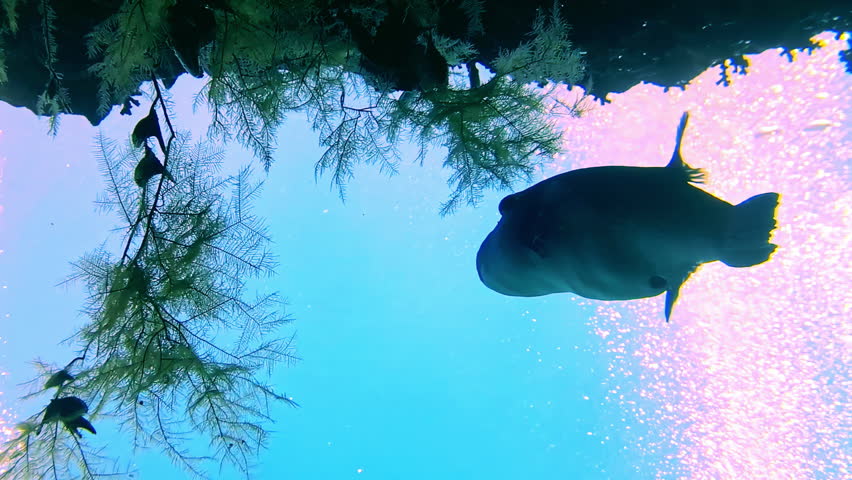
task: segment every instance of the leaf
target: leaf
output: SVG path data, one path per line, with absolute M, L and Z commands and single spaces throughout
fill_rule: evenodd
M 134 128 L 132 135 L 133 144 L 137 148 L 141 147 L 144 142 L 147 148 L 146 140 L 151 137 L 156 137 L 159 143 L 160 148 L 165 153 L 166 147 L 162 134 L 155 108 L 155 104 L 152 104 L 148 115 L 140 120 Z
M 74 377 L 68 373 L 66 369 L 62 369 L 52 375 L 45 384 L 44 388 L 46 389 L 54 387 L 62 387 L 65 382 L 69 382 L 74 380 Z
M 140 187 L 144 187 L 150 179 L 165 172 L 163 165 L 146 143 L 144 155 L 137 165 L 134 171 L 134 182 Z

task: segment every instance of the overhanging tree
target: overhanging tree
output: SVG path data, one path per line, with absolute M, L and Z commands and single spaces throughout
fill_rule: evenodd
M 159 445 L 175 462 L 200 478 L 205 478 L 204 460 L 216 460 L 247 473 L 258 450 L 266 443 L 269 406 L 277 402 L 297 406 L 294 401 L 265 382 L 263 372 L 295 359 L 290 336 L 280 330 L 288 322 L 276 293 L 252 297 L 246 288 L 247 279 L 270 275 L 275 263 L 262 222 L 251 213 L 251 202 L 260 189 L 246 169 L 227 179 L 213 175 L 224 154 L 206 142 L 192 144 L 187 134 L 177 133 L 168 121 L 164 140 L 158 128 L 137 135 L 123 147 L 100 135 L 95 142 L 107 189 L 98 204 L 119 217 L 125 235 L 116 253 L 104 245 L 75 262 L 72 280 L 83 282 L 90 297 L 85 310 L 90 320 L 72 337 L 79 346 L 78 356 L 61 368 L 44 364 L 33 395 L 53 395 L 48 405 L 18 426 L 18 434 L 0 454 L 1 478 L 94 478 L 101 473 L 101 455 L 88 449 L 84 430 L 94 435 L 98 417 L 108 416 L 119 419 L 138 447 Z M 209 440 L 210 451 L 194 452 L 186 446 L 187 434 Z M 162 165 L 148 144 L 159 137 L 165 147 Z M 154 106 L 167 115 L 169 111 L 158 90 Z M 141 174 L 139 168 L 152 161 L 161 167 Z M 137 142 L 144 146 L 141 159 Z
M 140 447 L 154 442 L 189 472 L 204 478 L 207 459 L 230 465 L 248 475 L 253 457 L 266 441 L 269 402 L 296 403 L 264 382 L 263 369 L 294 359 L 289 336 L 278 330 L 287 321 L 274 294 L 249 300 L 245 278 L 271 273 L 272 261 L 265 232 L 248 207 L 259 187 L 246 171 L 226 180 L 214 175 L 222 154 L 212 146 L 216 139 L 236 139 L 252 150 L 266 169 L 272 164 L 275 131 L 289 112 L 306 112 L 327 149 L 316 165 L 317 175 L 328 171 L 341 193 L 357 162 L 377 163 L 392 173 L 399 159 L 396 146 L 401 140 L 415 139 L 423 154 L 432 143 L 446 146 L 454 191 L 441 210 L 448 213 L 461 202 L 475 203 L 484 188 L 510 185 L 516 178 L 529 174 L 537 158 L 557 152 L 558 136 L 547 119 L 549 104 L 526 82 L 557 76 L 577 77 L 582 68 L 567 39 L 568 28 L 555 10 L 542 11 L 531 26 L 532 34 L 515 49 L 499 54 L 493 78 L 482 82 L 475 67 L 467 74 L 450 74 L 449 65 L 466 63 L 476 51 L 464 36 L 450 37 L 437 28 L 434 2 L 342 3 L 137 0 L 104 3 L 99 16 L 77 20 L 90 23 L 88 81 L 96 90 L 102 116 L 113 103 L 140 118 L 126 143 L 98 137 L 95 144 L 108 190 L 99 203 L 119 216 L 125 236 L 120 247 L 103 246 L 75 263 L 74 279 L 83 282 L 89 294 L 88 321 L 73 337 L 79 354 L 64 366 L 43 365 L 33 393 L 47 398 L 44 409 L 25 421 L 0 456 L 0 462 L 10 467 L 0 478 L 93 478 L 103 473 L 100 454 L 89 449 L 86 435 L 95 434 L 100 419 L 110 416 L 126 425 Z M 69 88 L 68 65 L 63 65 L 63 2 L 4 0 L 7 16 L 4 33 L 33 34 L 32 29 L 19 30 L 19 10 L 37 15 L 36 34 L 43 37 L 42 64 L 47 80 L 35 108 L 58 128 L 59 113 L 73 111 L 79 87 Z M 212 137 L 194 146 L 173 124 L 166 88 L 179 70 L 207 78 L 199 101 L 213 109 Z M 479 30 L 480 3 L 465 0 L 453 5 L 463 16 L 462 32 Z M 209 438 L 210 451 L 190 452 L 185 433 Z M 140 112 L 139 85 L 148 80 L 152 106 Z M 6 60 L 21 53 L 5 48 Z
M 159 0 L 75 2 L 74 6 L 46 0 L 4 0 L 8 20 L 2 28 L 8 89 L 0 92 L 5 98 L 28 104 L 17 77 L 41 76 L 45 82 L 35 109 L 57 121 L 61 112 L 81 112 L 97 124 L 113 105 L 124 105 L 124 113 L 130 113 L 140 84 L 158 78 L 168 87 L 181 72 L 206 78 L 202 102 L 215 114 L 210 133 L 219 138 L 236 139 L 252 150 L 266 169 L 271 165 L 275 131 L 291 112 L 307 112 L 327 149 L 318 165 L 318 171 L 332 170 L 335 184 L 342 189 L 355 163 L 379 161 L 389 167 L 399 160 L 395 146 L 407 136 L 420 140 L 422 132 L 428 134 L 423 146 L 436 144 L 448 147 L 447 167 L 464 169 L 453 176 L 453 193 L 442 211 L 449 212 L 461 202 L 474 203 L 483 188 L 508 185 L 507 179 L 525 175 L 537 161 L 558 151 L 558 136 L 546 118 L 552 109 L 527 82 L 577 82 L 583 74 L 581 57 L 569 40 L 570 29 L 554 3 L 532 16 L 524 34 L 510 47 L 494 53 L 488 64 L 496 76 L 488 82 L 481 82 L 474 61 L 481 57 L 475 43 L 486 33 L 484 4 L 478 0 L 296 1 Z M 487 141 L 474 142 L 471 133 L 502 131 Z M 450 75 L 450 66 L 469 66 L 468 75 Z M 84 36 L 70 37 L 63 27 L 70 21 L 75 32 L 86 31 Z M 366 147 L 361 155 L 351 155 L 353 144 Z M 462 131 L 453 125 L 476 124 L 476 129 Z M 513 152 L 511 162 L 502 166 L 508 148 Z M 479 108 L 483 98 L 494 108 Z M 42 38 L 38 45 L 27 38 L 33 36 Z M 33 54 L 44 61 L 33 65 Z

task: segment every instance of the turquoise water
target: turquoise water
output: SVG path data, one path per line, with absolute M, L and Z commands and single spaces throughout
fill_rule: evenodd
M 301 362 L 276 370 L 271 381 L 303 407 L 275 409 L 274 440 L 259 462 L 259 478 L 349 478 L 359 470 L 374 478 L 432 478 L 436 475 L 458 475 L 463 478 L 564 475 L 596 475 L 622 445 L 586 434 L 613 412 L 582 397 L 602 398 L 604 390 L 594 372 L 605 372 L 605 364 L 590 351 L 595 345 L 578 307 L 556 299 L 518 301 L 499 297 L 479 284 L 473 260 L 480 241 L 497 220 L 495 194 L 479 209 L 469 209 L 443 219 L 436 213 L 448 190 L 440 169 L 407 165 L 391 179 L 365 167 L 359 170 L 344 204 L 324 180 L 314 183 L 312 160 L 320 155 L 314 136 L 295 119 L 282 135 L 279 157 L 255 211 L 266 217 L 280 262 L 278 277 L 263 284 L 285 294 Z M 87 149 L 94 130 L 66 122 L 57 141 L 39 141 L 42 152 L 27 152 L 27 161 L 7 163 L 3 175 L 7 205 L 5 221 L 17 227 L 5 237 L 3 260 L 13 273 L 3 304 L 10 316 L 3 331 L 11 386 L 33 375 L 25 362 L 35 355 L 64 364 L 71 351 L 55 347 L 80 320 L 81 290 L 54 286 L 69 273 L 67 262 L 102 242 L 112 225 L 107 217 L 94 214 L 90 203 L 102 187 Z M 16 129 L 4 129 L 5 142 L 15 140 Z M 28 130 L 40 137 L 39 126 L 30 118 Z M 5 108 L 4 114 L 25 118 L 30 115 Z M 142 462 L 140 471 L 147 479 L 151 468 Z M 75 145 L 69 145 L 72 131 L 80 133 Z M 22 205 L 14 199 L 39 199 Z
M 797 62 L 802 71 L 773 71 L 756 61 L 752 86 L 710 87 L 711 71 L 684 94 L 646 86 L 613 98 L 613 104 L 595 107 L 586 118 L 565 121 L 568 152 L 540 175 L 600 162 L 650 164 L 667 161 L 679 112 L 689 108 L 695 126 L 690 163 L 710 170 L 712 189 L 732 201 L 771 189 L 781 191 L 791 209 L 780 212 L 776 242 L 788 249 L 774 260 L 776 271 L 724 271 L 714 266 L 690 281 L 669 326 L 662 323 L 662 297 L 629 304 L 592 302 L 561 294 L 529 299 L 502 297 L 480 285 L 474 265 L 476 249 L 498 219 L 499 193 L 489 193 L 478 206 L 441 218 L 437 211 L 449 192 L 438 149 L 421 166 L 402 163 L 399 174 L 390 178 L 367 166 L 358 168 L 343 204 L 325 177 L 315 183 L 313 164 L 322 151 L 301 117 L 293 115 L 279 135 L 278 154 L 254 210 L 267 221 L 279 262 L 275 278 L 254 283 L 261 290 L 279 290 L 287 300 L 300 361 L 274 370 L 270 382 L 302 406 L 273 408 L 272 440 L 257 460 L 256 478 L 327 479 L 437 479 L 844 478 L 850 464 L 841 440 L 848 437 L 849 411 L 842 384 L 849 372 L 840 362 L 848 327 L 850 281 L 847 262 L 813 269 L 813 239 L 797 240 L 796 232 L 819 227 L 817 248 L 827 259 L 849 246 L 848 170 L 849 166 L 849 75 L 838 74 L 836 58 L 817 56 Z M 90 147 L 97 131 L 78 118 L 65 118 L 55 140 L 30 113 L 0 104 L 0 337 L 0 366 L 5 371 L 2 400 L 7 426 L 41 408 L 37 403 L 16 401 L 34 372 L 28 362 L 36 358 L 64 365 L 74 354 L 74 346 L 58 344 L 82 324 L 83 289 L 76 285 L 56 287 L 71 272 L 68 262 L 118 235 L 113 217 L 96 213 L 92 203 L 103 187 Z M 805 184 L 795 171 L 756 165 L 756 155 L 781 155 L 789 145 L 799 145 L 793 156 L 806 173 L 835 168 L 833 183 Z M 183 474 L 154 448 L 120 464 L 139 470 L 137 478 L 178 478 Z M 200 84 L 183 77 L 174 90 L 179 125 L 203 133 L 207 120 L 184 109 Z M 84 440 L 128 460 L 130 435 L 117 433 L 110 419 L 98 421 L 99 433 Z M 814 309 L 763 319 L 758 297 L 776 305 L 794 296 Z M 102 124 L 105 134 L 123 139 L 135 120 L 113 114 Z M 819 283 L 824 274 L 836 278 L 832 288 L 808 293 L 771 280 L 795 277 L 793 285 Z M 231 149 L 224 169 L 231 172 L 252 161 L 250 154 Z M 776 103 L 754 92 L 772 92 L 772 85 L 784 85 Z M 808 326 L 801 314 L 836 313 Z M 759 363 L 757 371 L 747 368 L 754 358 L 771 360 L 775 372 Z M 760 451 L 791 455 L 778 462 L 760 456 Z M 213 468 L 212 478 L 234 478 L 235 472 Z M 824 110 L 814 109 L 822 92 L 828 92 Z M 811 212 L 800 199 L 811 191 Z

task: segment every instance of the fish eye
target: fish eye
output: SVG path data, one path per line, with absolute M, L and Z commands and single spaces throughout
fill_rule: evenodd
M 505 215 L 509 211 L 512 209 L 517 200 L 517 194 L 512 194 L 503 198 L 499 204 L 498 209 L 501 215 Z

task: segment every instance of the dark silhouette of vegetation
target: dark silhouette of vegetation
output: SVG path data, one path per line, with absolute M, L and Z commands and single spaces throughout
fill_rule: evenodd
M 530 17 L 523 35 L 509 47 L 492 54 L 487 65 L 496 76 L 485 83 L 478 76 L 476 40 L 486 34 L 484 4 L 477 0 L 359 1 L 300 2 L 213 0 L 142 0 L 69 6 L 48 0 L 4 0 L 8 21 L 0 26 L 0 37 L 9 41 L 3 51 L 11 81 L 0 87 L 0 96 L 14 102 L 21 94 L 16 79 L 33 69 L 31 58 L 21 62 L 24 49 L 34 49 L 49 74 L 34 111 L 51 117 L 55 129 L 62 112 L 81 112 L 97 123 L 114 104 L 130 115 L 141 83 L 157 77 L 168 88 L 180 72 L 207 79 L 199 102 L 211 108 L 214 118 L 210 133 L 225 140 L 237 140 L 253 151 L 266 170 L 272 164 L 276 131 L 290 113 L 305 112 L 311 119 L 326 150 L 317 164 L 317 173 L 328 171 L 342 196 L 353 167 L 361 162 L 378 163 L 390 174 L 400 159 L 397 146 L 404 138 L 414 138 L 424 148 L 437 144 L 449 148 L 445 165 L 453 170 L 451 195 L 441 212 L 449 212 L 462 203 L 474 204 L 484 188 L 507 187 L 512 179 L 524 176 L 541 159 L 558 151 L 558 137 L 549 123 L 542 95 L 525 84 L 550 80 L 574 83 L 582 77 L 581 57 L 568 40 L 569 27 L 553 2 Z M 470 66 L 470 72 L 450 74 L 450 66 Z M 43 46 L 29 43 L 33 31 L 41 35 Z M 66 27 L 86 31 L 76 38 L 68 36 Z M 74 57 L 75 49 L 88 51 L 86 59 Z M 488 98 L 485 110 L 474 102 Z M 91 10 L 87 18 L 79 12 Z
M 253 26 L 259 34 L 254 38 L 273 52 L 278 36 L 261 34 L 264 27 L 273 32 L 300 32 L 298 38 L 347 47 L 346 63 L 376 77 L 383 77 L 404 89 L 440 78 L 435 49 L 452 65 L 479 63 L 491 69 L 500 52 L 513 50 L 526 39 L 538 11 L 552 8 L 552 0 L 443 0 L 402 2 L 398 0 L 350 1 L 328 0 L 305 2 L 258 0 L 151 0 L 130 2 L 91 0 L 61 2 L 54 0 L 3 0 L 0 17 L 8 16 L 10 28 L 0 29 L 0 36 L 10 77 L 6 85 L 0 85 L 0 99 L 35 110 L 37 99 L 55 73 L 62 75 L 61 84 L 70 92 L 68 110 L 85 116 L 95 125 L 108 113 L 100 109 L 99 76 L 89 70 L 103 58 L 86 50 L 92 29 L 112 19 L 125 5 L 137 5 L 155 18 L 159 8 L 172 12 L 153 19 L 154 26 L 173 33 L 154 64 L 155 74 L 169 86 L 180 73 L 210 74 L 200 56 L 191 54 L 212 38 L 214 43 L 226 20 L 230 26 L 255 19 L 251 7 L 258 13 L 278 13 Z M 610 0 L 559 3 L 560 15 L 571 24 L 570 39 L 579 51 L 585 52 L 586 75 L 580 79 L 557 78 L 553 80 L 582 85 L 587 92 L 601 99 L 611 92 L 622 92 L 642 81 L 669 87 L 680 86 L 712 65 L 720 65 L 727 59 L 744 62 L 742 55 L 780 47 L 787 55 L 791 50 L 811 47 L 810 37 L 824 30 L 851 31 L 852 23 L 847 1 L 814 0 L 690 2 Z M 52 72 L 31 59 L 45 57 L 43 10 L 49 5 L 60 25 L 50 33 L 62 47 L 54 50 Z M 445 45 L 469 45 L 464 60 L 447 55 Z M 116 96 L 111 105 L 122 105 L 126 99 Z M 330 60 L 344 63 L 338 55 Z

